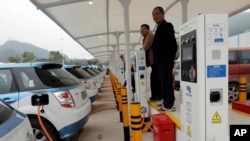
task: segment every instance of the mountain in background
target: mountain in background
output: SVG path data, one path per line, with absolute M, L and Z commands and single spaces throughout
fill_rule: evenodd
M 22 42 L 13 40 L 9 40 L 2 45 L 0 45 L 0 62 L 6 63 L 7 61 L 8 63 L 8 57 L 11 56 L 17 56 L 15 55 L 23 56 L 21 55 L 25 52 L 33 52 L 37 59 L 44 59 L 44 58 L 48 59 L 49 57 L 49 51 L 45 49 L 39 47 L 31 44 L 29 43 Z

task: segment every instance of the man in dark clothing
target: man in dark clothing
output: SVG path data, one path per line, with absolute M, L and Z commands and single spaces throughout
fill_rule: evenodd
M 163 99 L 163 109 L 169 111 L 175 111 L 175 107 L 174 106 L 175 99 L 173 85 L 173 79 L 172 72 L 174 64 L 174 60 L 176 55 L 177 49 L 177 45 L 175 36 L 175 32 L 172 24 L 168 22 L 164 19 L 164 11 L 162 7 L 155 7 L 152 12 L 153 18 L 155 22 L 157 25 L 157 30 L 156 30 L 152 46 L 153 50 L 153 64 L 155 67 L 156 75 L 157 73 L 158 86 L 161 95 Z
M 153 101 L 161 100 L 162 99 L 160 94 L 158 90 L 157 84 L 158 80 L 156 78 L 155 70 L 153 64 L 153 54 L 152 45 L 154 37 L 154 35 L 150 30 L 150 29 L 149 25 L 145 24 L 142 24 L 141 27 L 141 34 L 143 37 L 143 41 L 142 39 L 143 45 L 143 50 L 145 50 L 146 60 L 146 64 L 148 68 L 150 65 L 151 69 L 150 79 L 151 95 L 150 100 Z

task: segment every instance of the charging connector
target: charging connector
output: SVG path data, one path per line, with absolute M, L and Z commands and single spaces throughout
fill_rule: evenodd
M 211 91 L 210 94 L 210 102 L 218 102 L 221 98 L 221 92 L 219 91 Z
M 38 106 L 37 109 L 37 111 L 38 121 L 44 133 L 48 139 L 49 141 L 53 141 L 52 137 L 50 135 L 45 127 L 41 118 L 41 117 L 40 113 L 44 113 L 45 112 L 43 108 L 43 105 L 48 105 L 49 103 L 49 101 L 48 94 L 39 94 L 37 95 L 33 95 L 31 98 L 32 107 L 33 106 Z M 41 107 L 42 105 L 42 109 Z

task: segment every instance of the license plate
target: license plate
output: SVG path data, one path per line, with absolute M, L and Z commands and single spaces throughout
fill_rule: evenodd
M 82 99 L 84 99 L 88 96 L 87 95 L 86 91 L 82 91 L 81 95 L 82 93 Z

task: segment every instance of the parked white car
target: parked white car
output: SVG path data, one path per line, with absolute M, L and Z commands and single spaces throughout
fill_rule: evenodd
M 4 64 L 0 65 L 0 98 L 4 101 L 28 116 L 30 122 L 33 129 L 34 135 L 36 140 L 48 140 L 39 124 L 37 116 L 38 114 L 37 106 L 32 106 L 31 98 L 35 95 L 39 95 L 41 94 L 48 95 L 49 103 L 43 106 L 43 109 L 40 110 L 41 118 L 44 125 L 54 141 L 58 141 L 65 140 L 75 137 L 88 121 L 91 110 L 91 103 L 87 96 L 85 89 L 81 82 L 76 77 L 72 75 L 62 68 L 62 64 L 55 63 L 49 62 L 34 62 L 30 63 Z
M 35 141 L 34 135 L 33 134 L 31 125 L 26 115 L 18 111 L 0 100 L 0 141 Z
M 80 67 L 82 66 L 76 65 L 64 65 L 63 68 L 76 77 L 84 84 L 86 93 L 87 93 L 87 95 L 92 103 L 94 102 L 97 96 L 98 92 L 97 82 L 96 77 L 95 77 L 91 75 L 87 72 Z

